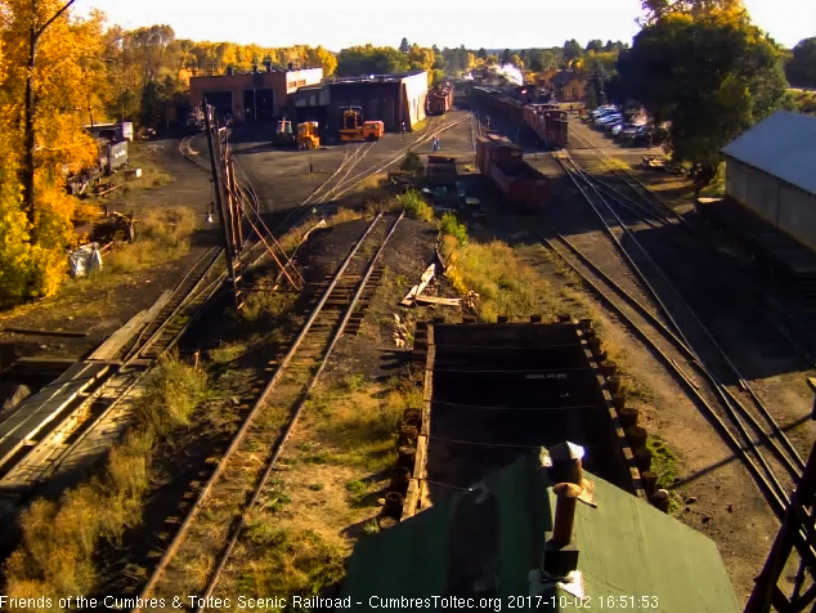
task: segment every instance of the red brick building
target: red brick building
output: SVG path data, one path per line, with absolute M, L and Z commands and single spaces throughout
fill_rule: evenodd
M 191 104 L 195 106 L 201 106 L 205 95 L 209 104 L 214 106 L 221 116 L 228 114 L 237 122 L 267 121 L 284 114 L 290 103 L 290 96 L 300 87 L 319 84 L 324 76 L 322 67 L 297 70 L 271 69 L 267 71 L 244 74 L 232 74 L 190 77 Z

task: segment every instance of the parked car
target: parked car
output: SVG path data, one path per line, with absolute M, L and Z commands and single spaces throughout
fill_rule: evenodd
M 595 119 L 603 115 L 620 111 L 617 107 L 613 105 L 604 105 L 591 112 L 591 114 Z
M 604 125 L 604 132 L 611 133 L 613 129 L 618 127 L 624 125 L 625 120 L 622 116 L 619 120 L 615 121 L 610 121 Z
M 612 137 L 617 138 L 624 130 L 632 128 L 633 124 L 618 123 L 611 128 Z
M 614 122 L 616 123 L 622 120 L 622 116 L 616 113 L 603 116 L 600 118 L 595 120 L 595 125 L 601 128 L 605 127 L 609 123 Z

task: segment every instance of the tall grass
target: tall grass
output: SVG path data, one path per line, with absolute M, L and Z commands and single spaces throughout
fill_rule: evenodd
M 475 291 L 480 297 L 479 315 L 481 320 L 488 322 L 495 321 L 499 315 L 506 315 L 512 318 L 523 317 L 538 313 L 548 313 L 554 309 L 550 304 L 553 291 L 549 283 L 533 268 L 524 262 L 512 248 L 499 240 L 487 244 L 469 243 L 455 251 L 452 255 L 449 268 L 446 275 L 459 293 L 465 294 L 469 291 Z
M 187 207 L 162 211 L 149 211 L 142 220 L 136 218 L 136 237 L 134 242 L 115 246 L 111 253 L 105 259 L 103 268 L 113 273 L 126 273 L 152 267 L 162 263 L 174 260 L 186 254 L 190 248 L 190 238 L 195 226 L 195 218 L 192 210 Z
M 151 457 L 157 440 L 188 422 L 193 409 L 206 397 L 207 384 L 206 375 L 172 357 L 164 361 L 145 379 L 142 397 L 137 401 L 135 427 L 110 451 L 105 471 L 95 478 L 65 493 L 58 502 L 40 499 L 33 502 L 20 516 L 22 542 L 8 559 L 4 568 L 6 580 L 5 593 L 14 598 L 45 596 L 54 599 L 54 607 L 45 610 L 58 611 L 56 598 L 90 594 L 100 573 L 94 563 L 94 553 L 102 539 L 118 546 L 126 529 L 140 524 L 143 503 L 150 484 Z

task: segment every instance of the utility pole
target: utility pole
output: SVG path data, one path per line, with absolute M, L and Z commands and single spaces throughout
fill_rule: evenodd
M 221 160 L 220 151 L 220 142 L 218 138 L 213 139 L 213 125 L 210 114 L 211 107 L 209 107 L 205 95 L 203 105 L 205 125 L 210 161 L 215 202 L 220 222 L 225 253 L 225 260 L 229 277 L 236 289 L 236 306 L 240 306 L 239 297 L 237 293 L 237 283 L 241 279 L 236 279 L 234 263 L 238 254 L 235 251 L 231 233 L 232 223 L 230 213 L 224 206 L 224 186 L 218 168 L 218 164 Z

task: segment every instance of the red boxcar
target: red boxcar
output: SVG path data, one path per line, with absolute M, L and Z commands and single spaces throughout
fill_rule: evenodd
M 453 103 L 454 90 L 452 84 L 447 84 L 436 87 L 428 92 L 427 103 L 427 112 L 431 115 L 441 115 L 451 110 Z
M 548 187 L 546 178 L 523 160 L 522 150 L 507 139 L 492 133 L 487 133 L 486 137 L 479 138 L 477 142 L 476 163 L 482 174 L 491 179 L 513 209 L 526 213 L 537 213 L 546 205 L 548 194 Z
M 524 124 L 535 133 L 539 141 L 549 148 L 564 148 L 568 143 L 568 121 L 566 112 L 559 110 L 558 105 L 546 104 L 531 104 L 524 107 Z

